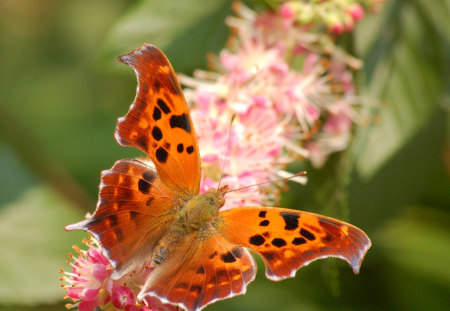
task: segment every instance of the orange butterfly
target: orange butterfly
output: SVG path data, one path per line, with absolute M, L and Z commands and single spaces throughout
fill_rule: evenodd
M 257 267 L 249 249 L 259 253 L 266 266 L 266 277 L 275 281 L 294 276 L 298 269 L 316 259 L 327 257 L 337 257 L 346 260 L 357 274 L 361 262 L 371 243 L 365 233 L 352 225 L 327 217 L 300 211 L 270 207 L 241 207 L 220 211 L 224 204 L 228 186 L 210 190 L 199 195 L 201 176 L 199 149 L 193 124 L 178 80 L 168 60 L 162 52 L 152 45 L 146 44 L 140 48 L 120 57 L 119 61 L 132 67 L 138 78 L 137 95 L 126 116 L 119 119 L 115 134 L 116 139 L 122 146 L 133 146 L 145 152 L 152 160 L 156 169 L 136 159 L 128 159 L 117 161 L 111 169 L 102 172 L 98 205 L 93 217 L 68 226 L 66 230 L 84 230 L 90 232 L 100 243 L 114 268 L 112 278 L 117 279 L 134 270 L 141 269 L 147 262 L 153 269 L 137 297 L 141 300 L 147 295 L 155 296 L 166 302 L 177 305 L 187 310 L 199 310 L 214 301 L 245 293 L 246 287 L 255 277 Z

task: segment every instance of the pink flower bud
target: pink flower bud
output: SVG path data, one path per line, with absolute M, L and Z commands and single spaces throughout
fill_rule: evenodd
M 280 9 L 280 13 L 282 17 L 282 18 L 287 19 L 293 19 L 295 16 L 296 15 L 295 12 L 290 4 L 291 3 L 285 2 L 281 5 Z
M 349 13 L 355 22 L 356 21 L 361 20 L 364 16 L 365 13 L 363 8 L 360 4 L 356 3 L 351 5 L 346 9 L 347 13 Z
M 344 25 L 340 22 L 337 22 L 329 26 L 329 31 L 335 34 L 341 34 L 343 33 L 345 29 Z

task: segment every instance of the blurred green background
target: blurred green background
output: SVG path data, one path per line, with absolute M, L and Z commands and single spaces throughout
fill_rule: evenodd
M 59 286 L 59 268 L 67 269 L 65 262 L 73 244 L 79 244 L 84 233 L 62 231 L 64 225 L 81 219 L 86 212 L 94 210 L 100 171 L 111 167 L 116 160 L 139 155 L 135 150 L 118 146 L 113 137 L 117 117 L 124 115 L 134 97 L 136 84 L 132 71 L 117 62 L 115 57 L 138 47 L 144 42 L 151 42 L 164 50 L 177 71 L 189 74 L 196 68 L 206 68 L 206 52 L 219 52 L 229 35 L 223 19 L 231 13 L 229 0 L 212 1 L 52 0 L 0 0 L 0 310 L 64 310 L 63 293 Z M 374 242 L 357 277 L 345 263 L 338 260 L 319 260 L 300 270 L 295 278 L 276 283 L 265 280 L 262 266 L 255 282 L 250 285 L 246 295 L 213 304 L 208 310 L 444 310 L 450 306 L 450 123 L 449 119 L 450 33 L 450 5 L 448 1 L 396 0 L 388 2 L 378 15 L 369 15 L 358 25 L 353 38 L 346 37 L 346 42 L 353 42 L 354 52 L 366 62 L 358 77 L 361 93 L 368 98 L 381 99 L 377 124 L 358 129 L 356 139 L 349 150 L 333 156 L 323 170 L 316 171 L 309 168 L 309 183 L 305 188 L 293 184 L 282 200 L 283 206 L 316 212 L 345 219 L 366 231 Z

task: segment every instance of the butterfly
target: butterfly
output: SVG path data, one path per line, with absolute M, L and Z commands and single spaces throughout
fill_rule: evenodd
M 228 185 L 199 194 L 202 173 L 198 143 L 188 106 L 173 68 L 163 53 L 153 45 L 146 44 L 138 49 L 119 57 L 119 61 L 133 68 L 138 80 L 137 94 L 126 116 L 118 119 L 115 136 L 120 145 L 137 147 L 152 160 L 154 166 L 137 159 L 118 160 L 111 169 L 102 172 L 97 208 L 91 218 L 66 226 L 66 230 L 84 230 L 90 233 L 98 240 L 114 269 L 112 279 L 118 279 L 147 265 L 153 269 L 143 285 L 137 299 L 143 300 L 147 295 L 158 297 L 161 301 L 176 305 L 186 310 L 199 310 L 217 300 L 245 293 L 246 287 L 255 277 L 257 266 L 249 250 L 256 252 L 264 260 L 267 278 L 277 281 L 294 276 L 298 269 L 314 260 L 327 257 L 336 257 L 346 260 L 356 274 L 371 242 L 363 231 L 345 222 L 308 212 L 272 207 L 251 206 L 220 210 L 224 203 Z

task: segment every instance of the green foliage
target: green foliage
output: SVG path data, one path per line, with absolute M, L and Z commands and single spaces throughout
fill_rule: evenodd
M 205 54 L 212 52 L 216 53 L 224 46 L 228 33 L 224 23 L 225 18 L 231 14 L 231 0 L 209 1 L 198 0 L 184 1 L 158 1 L 147 0 L 139 2 L 134 6 L 115 23 L 107 37 L 103 51 L 103 59 L 109 64 L 111 59 L 116 59 L 117 55 L 121 55 L 130 51 L 130 47 L 137 48 L 147 41 L 163 49 L 177 71 L 189 72 L 197 68 L 204 68 L 206 64 Z
M 444 99 L 444 89 L 449 83 L 448 71 L 450 51 L 448 29 L 450 29 L 450 12 L 446 1 L 435 1 L 432 7 L 428 1 L 389 1 L 380 15 L 366 18 L 357 30 L 355 41 L 364 61 L 367 93 L 374 100 L 380 100 L 379 121 L 362 134 L 364 141 L 357 160 L 358 173 L 369 179 L 391 157 L 397 152 L 422 129 L 436 110 L 448 113 L 448 98 Z
M 231 13 L 231 1 L 138 1 L 122 0 L 78 1 L 0 1 L 0 55 L 3 61 L 0 84 L 0 310 L 60 310 L 63 293 L 59 287 L 58 270 L 66 267 L 65 260 L 72 244 L 80 244 L 81 234 L 63 232 L 62 226 L 83 218 L 85 212 L 94 210 L 100 170 L 110 168 L 115 160 L 140 155 L 137 151 L 117 146 L 113 138 L 115 119 L 125 114 L 134 96 L 135 78 L 128 68 L 117 63 L 116 57 L 146 42 L 154 43 L 166 52 L 177 71 L 189 73 L 196 68 L 205 68 L 207 52 L 217 53 L 224 44 L 228 34 L 223 18 Z M 450 10 L 448 1 L 394 0 L 387 2 L 383 11 L 376 15 L 369 15 L 357 27 L 354 47 L 366 64 L 360 75 L 360 89 L 368 107 L 367 116 L 377 115 L 377 122 L 357 130 L 357 137 L 350 149 L 333 156 L 323 170 L 308 169 L 310 183 L 305 187 L 293 184 L 283 198 L 282 206 L 318 212 L 348 220 L 366 231 L 374 242 L 358 277 L 341 261 L 318 261 L 299 271 L 296 278 L 277 283 L 264 279 L 262 264 L 256 281 L 250 285 L 246 295 L 212 305 L 209 310 L 373 310 L 386 309 L 405 310 L 444 309 L 449 305 L 450 271 L 448 263 L 450 189 L 449 170 L 449 127 Z M 118 75 L 110 70 L 121 66 L 125 75 Z
M 49 304 L 61 301 L 61 290 L 57 285 L 59 274 L 59 267 L 69 268 L 63 263 L 67 259 L 68 247 L 80 241 L 84 233 L 79 233 L 72 235 L 62 233 L 63 226 L 80 216 L 72 204 L 45 184 L 36 182 L 33 177 L 25 173 L 25 168 L 20 165 L 6 147 L 0 147 L 0 165 L 1 171 L 7 173 L 7 177 L 14 187 L 2 197 L 0 208 L 0 243 L 1 247 L 0 268 L 0 300 L 1 304 L 17 305 Z M 7 190 L 8 183 L 4 182 L 1 190 Z

